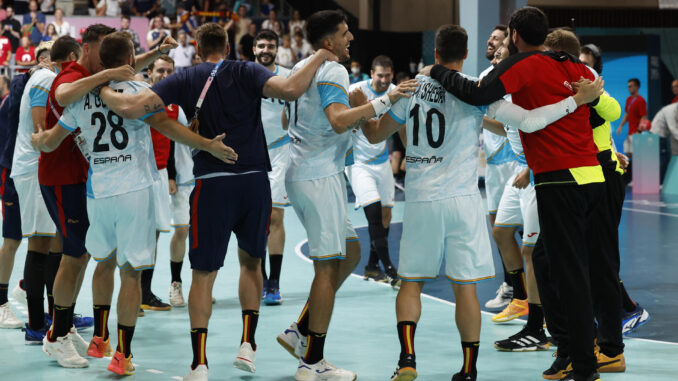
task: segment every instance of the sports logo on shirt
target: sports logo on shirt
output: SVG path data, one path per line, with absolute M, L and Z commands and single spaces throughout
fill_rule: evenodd
M 428 157 L 424 157 L 406 156 L 406 162 L 409 163 L 414 164 L 418 163 L 425 164 L 433 164 L 440 163 L 443 161 L 444 157 L 440 157 L 433 155 L 435 156 Z

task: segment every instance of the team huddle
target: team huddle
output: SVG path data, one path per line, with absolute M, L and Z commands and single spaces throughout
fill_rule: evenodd
M 412 381 L 418 376 L 413 338 L 420 318 L 422 285 L 444 273 L 454 292 L 463 361 L 451 381 L 476 381 L 481 322 L 476 283 L 495 277 L 492 252 L 478 180 L 479 140 L 482 132 L 488 161 L 487 196 L 494 237 L 505 267 L 505 283 L 492 307 L 505 308 L 492 319 L 499 323 L 528 315 L 527 325 L 517 334 L 493 344 L 501 351 L 526 351 L 548 349 L 544 320 L 558 348 L 555 362 L 542 374 L 547 380 L 598 381 L 600 372 L 624 372 L 622 321 L 623 289 L 620 285 L 617 233 L 624 193 L 621 177 L 625 163 L 610 144 L 610 122 L 619 117 L 620 105 L 604 91 L 602 77 L 579 61 L 579 45 L 575 35 L 565 31 L 548 32 L 546 16 L 536 8 L 525 7 L 512 14 L 508 28 L 498 26 L 492 33 L 488 55 L 494 65 L 477 79 L 460 74 L 468 51 L 466 30 L 456 25 L 441 26 L 435 35 L 435 66 L 426 68 L 414 79 L 392 85 L 393 63 L 386 55 L 374 58 L 371 79 L 350 86 L 346 67 L 352 35 L 341 11 L 320 11 L 308 18 L 306 31 L 316 53 L 296 64 L 291 71 L 274 64 L 279 36 L 265 29 L 253 39 L 256 62 L 228 61 L 228 38 L 222 27 L 208 22 L 197 29 L 197 47 L 203 63 L 175 73 L 172 59 L 164 55 L 177 44 L 169 37 L 154 51 L 136 56 L 130 36 L 99 24 L 87 27 L 81 44 L 67 36 L 36 49 L 41 65 L 12 83 L 9 102 L 3 101 L 0 112 L 18 115 L 15 145 L 5 149 L 2 162 L 3 246 L 0 261 L 0 323 L 7 329 L 24 325 L 11 313 L 6 296 L 11 264 L 22 237 L 29 239 L 22 287 L 25 291 L 30 321 L 25 326 L 27 343 L 41 344 L 45 354 L 67 368 L 89 367 L 89 358 L 112 357 L 107 369 L 117 375 L 133 375 L 131 343 L 140 309 L 160 305 L 142 271 L 155 267 L 158 232 L 177 228 L 171 242 L 171 305 L 185 306 L 180 275 L 187 239 L 192 278 L 188 302 L 193 358 L 186 381 L 208 380 L 206 345 L 215 278 L 224 261 L 231 233 L 237 237 L 243 333 L 233 366 L 246 372 L 256 373 L 256 331 L 261 303 L 282 304 L 279 281 L 285 240 L 284 208 L 291 206 L 306 231 L 315 273 L 308 297 L 298 319 L 276 337 L 279 344 L 298 360 L 295 380 L 355 381 L 357 373 L 333 365 L 325 359 L 324 347 L 337 291 L 359 263 L 361 248 L 347 212 L 347 177 L 356 195 L 356 208 L 365 210 L 371 250 L 365 277 L 390 283 L 398 292 L 396 303 L 397 330 L 401 351 L 392 381 Z M 407 183 L 398 268 L 390 262 L 387 240 L 394 198 L 394 182 L 385 141 L 399 132 L 406 146 Z M 97 263 L 92 281 L 94 321 L 72 313 L 90 255 Z M 117 302 L 116 348 L 112 347 L 108 323 L 117 264 L 121 280 Z M 93 323 L 94 333 L 89 344 L 77 332 Z M 132 79 L 135 72 L 147 68 L 151 84 Z M 522 249 L 513 235 L 522 230 Z M 46 286 L 49 312 L 43 311 Z M 268 249 L 270 270 L 264 267 Z

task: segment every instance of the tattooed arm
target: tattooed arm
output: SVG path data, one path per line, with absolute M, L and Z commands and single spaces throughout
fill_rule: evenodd
M 140 92 L 134 95 L 119 93 L 109 87 L 102 87 L 100 94 L 101 98 L 107 106 L 117 114 L 127 119 L 137 119 L 149 114 L 153 114 L 163 109 L 165 105 L 161 98 L 154 92 L 149 89 Z

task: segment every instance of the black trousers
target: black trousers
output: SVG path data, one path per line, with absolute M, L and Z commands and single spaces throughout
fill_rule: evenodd
M 594 329 L 594 300 L 601 301 L 596 304 L 595 313 L 606 325 L 603 342 L 616 343 L 607 347 L 613 348 L 621 344 L 621 312 L 618 277 L 619 266 L 618 251 L 614 256 L 610 243 L 614 238 L 609 236 L 612 224 L 616 228 L 619 221 L 609 214 L 611 201 L 606 188 L 608 183 L 596 183 L 587 185 L 564 184 L 543 185 L 536 187 L 541 233 L 533 254 L 536 278 L 549 331 L 559 343 L 559 355 L 570 356 L 576 374 L 587 375 L 596 370 L 596 359 L 593 351 Z M 613 351 L 609 350 L 605 353 L 612 355 Z

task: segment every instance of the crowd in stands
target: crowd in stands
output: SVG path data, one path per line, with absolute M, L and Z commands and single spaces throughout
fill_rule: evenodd
M 298 61 L 312 55 L 312 48 L 306 38 L 306 24 L 298 10 L 294 10 L 289 18 L 281 18 L 275 4 L 269 0 L 89 0 L 87 12 L 80 12 L 79 7 L 84 0 L 36 0 L 24 1 L 0 0 L 0 17 L 2 32 L 0 39 L 0 74 L 12 75 L 35 63 L 35 47 L 42 41 L 54 40 L 63 35 L 80 36 L 67 20 L 71 16 L 85 15 L 120 18 L 120 29 L 132 35 L 137 54 L 143 52 L 140 38 L 146 38 L 146 46 L 149 50 L 157 47 L 166 36 L 172 36 L 181 44 L 169 54 L 176 61 L 178 70 L 193 65 L 198 60 L 193 42 L 198 25 L 205 22 L 217 22 L 228 32 L 230 43 L 230 59 L 255 60 L 252 52 L 254 36 L 262 29 L 271 29 L 280 36 L 277 64 L 290 68 Z M 135 16 L 149 18 L 148 28 L 143 30 L 130 28 L 131 20 Z M 54 15 L 53 21 L 47 25 L 46 15 Z

